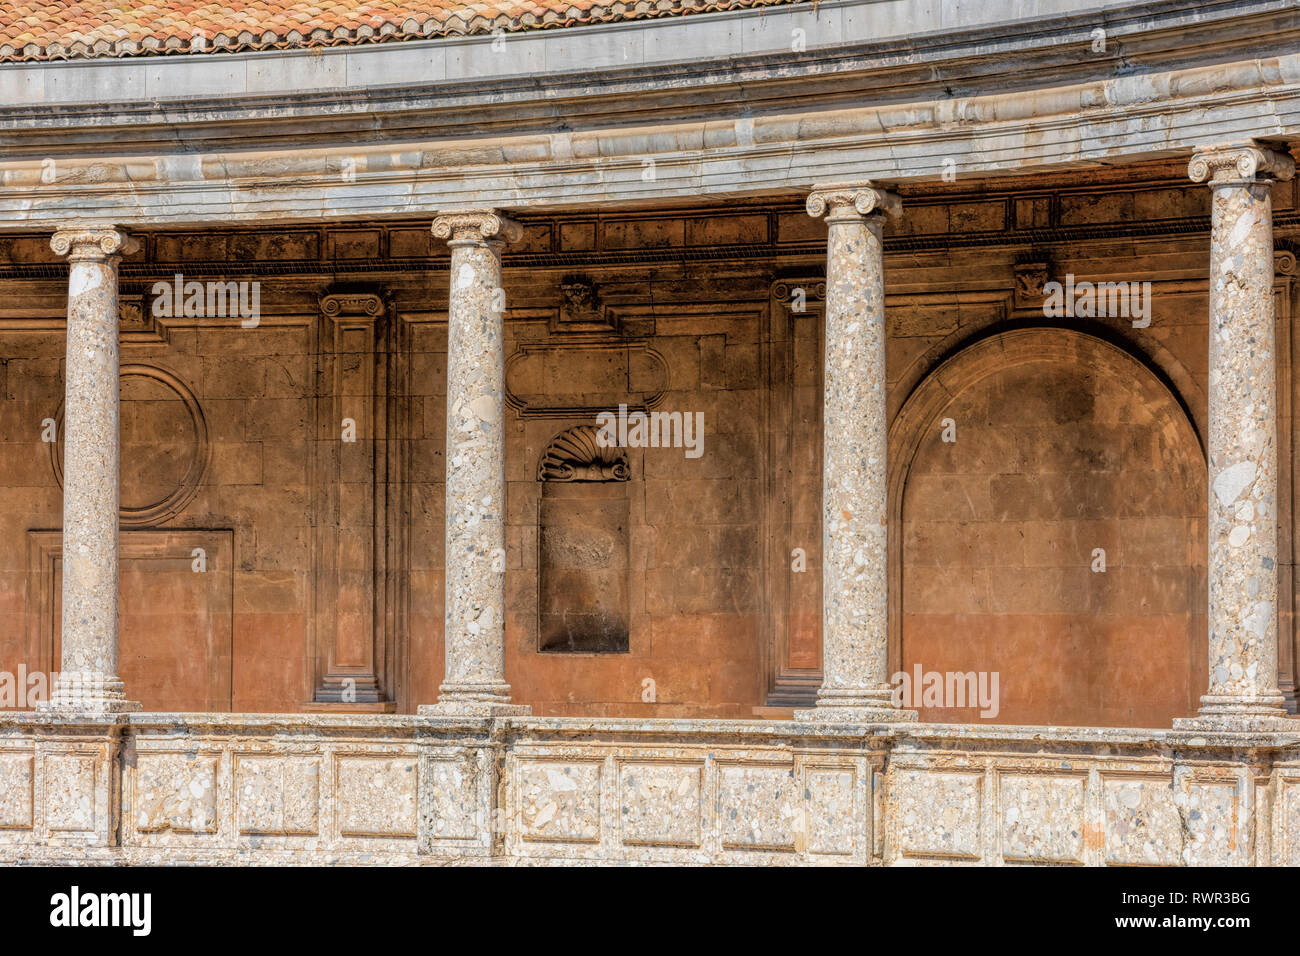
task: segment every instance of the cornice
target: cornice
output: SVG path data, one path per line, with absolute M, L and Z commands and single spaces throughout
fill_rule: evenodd
M 962 180 L 1187 156 L 1207 141 L 1300 138 L 1300 83 L 1285 86 L 1213 91 L 1187 98 L 958 125 L 945 121 L 940 104 L 921 104 L 882 130 L 882 110 L 866 109 L 823 118 L 800 114 L 766 120 L 747 123 L 733 121 L 639 130 L 611 130 L 575 139 L 533 138 L 391 145 L 385 148 L 300 149 L 291 155 L 243 154 L 0 162 L 0 232 L 52 228 L 70 219 L 107 219 L 130 228 L 283 223 L 421 217 L 485 207 L 508 207 L 522 213 L 705 201 L 807 191 L 815 182 L 860 179 L 891 183 L 938 181 L 953 167 Z M 1184 83 L 1211 79 L 1210 74 L 1176 78 Z M 1027 104 L 1006 103 L 1005 110 L 1023 111 Z M 57 175 L 43 180 L 51 162 Z
M 863 101 L 891 103 L 1016 91 L 1125 77 L 1192 64 L 1267 60 L 1300 49 L 1300 12 L 1290 0 L 1173 0 L 1115 5 L 1032 19 L 991 21 L 974 28 L 896 30 L 882 37 L 874 28 L 885 15 L 898 20 L 905 0 L 827 0 L 811 11 L 803 4 L 692 15 L 687 22 L 696 39 L 687 45 L 681 19 L 669 18 L 517 35 L 509 57 L 488 57 L 492 37 L 465 37 L 325 49 L 0 65 L 0 147 L 58 155 L 103 142 L 105 129 L 125 152 L 164 140 L 202 149 L 236 141 L 249 147 L 301 141 L 323 122 L 333 134 L 362 132 L 379 140 L 409 138 L 409 130 L 434 127 L 453 135 L 501 128 L 516 132 L 700 117 L 734 108 L 752 115 L 779 109 L 793 98 L 814 101 L 821 110 Z M 836 13 L 844 16 L 826 31 L 833 42 L 810 40 L 806 49 L 790 49 L 789 34 Z M 753 51 L 759 40 L 737 38 L 747 24 L 758 24 L 769 48 Z M 1106 30 L 1106 52 L 1091 52 L 1091 32 Z
M 555 71 L 523 76 L 525 56 L 510 77 L 441 79 L 426 69 L 418 87 L 400 82 L 434 50 L 421 41 L 346 53 L 339 87 L 289 94 L 331 74 L 326 67 L 295 84 L 274 53 L 0 67 L 0 125 L 0 231 L 41 228 L 71 219 L 107 219 L 131 228 L 381 219 L 504 206 L 519 213 L 654 205 L 798 193 L 825 181 L 934 182 L 1188 157 L 1209 142 L 1300 140 L 1300 9 L 1290 0 L 1161 0 L 1099 8 L 1057 17 L 880 40 L 852 39 L 799 51 L 729 54 L 720 45 L 711 59 L 619 65 L 569 55 Z M 911 0 L 833 0 L 811 11 L 804 5 L 768 8 L 765 30 L 782 32 L 795 17 L 905 10 Z M 206 91 L 204 69 L 227 69 L 227 97 L 183 103 L 166 99 L 165 75 L 175 61 L 199 71 L 176 91 Z M 132 85 L 109 81 L 116 71 L 153 68 L 130 103 L 112 104 L 103 91 Z M 731 13 L 692 16 L 690 29 L 727 32 Z M 1108 30 L 1107 53 L 1090 54 L 1087 26 Z M 84 68 L 109 72 L 81 76 L 41 72 Z M 593 32 L 550 31 L 549 37 L 591 38 Z M 617 28 L 669 29 L 671 20 Z M 853 30 L 870 33 L 869 16 Z M 695 50 L 709 45 L 692 33 Z

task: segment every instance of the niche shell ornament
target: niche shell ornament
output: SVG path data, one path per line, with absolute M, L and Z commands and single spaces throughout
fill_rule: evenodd
M 599 429 L 593 425 L 579 425 L 561 432 L 550 441 L 539 463 L 538 480 L 545 482 L 588 482 L 626 481 L 630 479 L 630 471 L 626 451 L 617 447 L 603 447 L 598 439 Z

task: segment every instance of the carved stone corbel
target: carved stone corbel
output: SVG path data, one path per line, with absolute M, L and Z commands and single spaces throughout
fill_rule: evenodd
M 1043 261 L 1017 263 L 1014 268 L 1013 306 L 1018 309 L 1033 308 L 1040 307 L 1044 296 L 1044 288 L 1050 277 L 1050 264 Z
M 556 318 L 550 324 L 550 333 L 579 333 L 583 332 L 616 333 L 620 332 L 620 324 L 603 304 L 597 284 L 587 276 L 574 275 L 563 277 L 559 286 L 561 303 Z

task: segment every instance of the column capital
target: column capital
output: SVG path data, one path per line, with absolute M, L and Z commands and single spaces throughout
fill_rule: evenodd
M 486 242 L 492 240 L 503 240 L 507 242 L 515 242 L 522 238 L 522 225 L 494 210 L 485 209 L 441 214 L 432 221 L 432 232 L 435 237 L 452 241 Z
M 897 194 L 867 182 L 854 183 L 832 183 L 815 185 L 806 200 L 806 212 L 814 218 L 826 217 L 829 222 L 863 218 L 874 213 L 898 216 L 901 212 L 901 200 Z
M 125 231 L 112 226 L 82 226 L 74 225 L 56 231 L 51 238 L 51 247 L 56 254 L 69 257 L 70 261 L 103 261 L 109 258 L 132 254 L 140 248 L 139 241 Z
M 1189 163 L 1188 175 L 1195 183 L 1208 181 L 1211 186 L 1232 184 L 1241 185 L 1291 179 L 1295 172 L 1295 161 L 1289 156 L 1251 142 L 1214 144 L 1197 150 Z

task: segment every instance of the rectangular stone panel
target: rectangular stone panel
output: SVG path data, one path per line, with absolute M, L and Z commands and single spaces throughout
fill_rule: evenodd
M 627 404 L 629 412 L 653 408 L 661 400 L 669 382 L 669 367 L 664 356 L 645 340 L 615 342 L 594 342 L 581 345 L 542 343 L 522 343 L 508 356 L 506 364 L 506 401 L 523 418 L 593 419 L 597 413 Z
M 1292 778 L 1283 778 L 1281 782 L 1281 792 L 1275 812 L 1275 826 L 1280 844 L 1280 851 L 1274 861 L 1277 865 L 1300 866 L 1300 779 Z
M 1103 784 L 1105 860 L 1108 864 L 1153 865 L 1178 865 L 1182 840 L 1182 826 L 1169 778 L 1105 777 Z
M 719 777 L 719 805 L 721 837 L 724 848 L 741 849 L 795 850 L 796 834 L 803 826 L 802 803 L 792 767 L 722 766 Z
M 327 240 L 328 257 L 334 259 L 372 259 L 380 256 L 380 233 L 376 230 L 354 230 L 344 231 L 330 231 Z
M 560 247 L 561 251 L 582 251 L 594 249 L 596 242 L 596 224 L 592 222 L 559 223 Z
M 340 756 L 337 760 L 337 775 L 336 790 L 338 833 L 344 837 L 370 837 L 415 838 L 417 828 L 417 761 L 415 757 L 406 756 L 387 758 Z
M 767 242 L 768 236 L 768 217 L 764 214 L 726 216 L 715 215 L 697 219 L 686 219 L 687 245 L 735 245 Z
M 902 855 L 913 857 L 936 857 L 975 860 L 981 857 L 981 820 L 983 796 L 983 775 L 978 773 L 952 773 L 905 770 L 896 771 L 891 782 L 895 807 L 899 849 Z
M 703 764 L 681 765 L 645 763 L 630 763 L 620 766 L 619 785 L 621 840 L 626 845 L 650 845 L 692 847 L 700 847 L 702 827 L 701 804 Z
M 235 794 L 237 827 L 240 834 L 274 835 L 316 835 L 319 831 L 319 806 L 321 761 L 319 757 L 291 757 L 238 755 L 235 767 Z
M 1241 818 L 1238 786 L 1232 782 L 1214 782 L 1194 781 L 1188 787 L 1186 804 L 1183 809 L 1186 826 L 1186 863 L 1192 866 L 1239 865 L 1243 862 L 1240 857 L 1247 826 Z
M 51 832 L 76 833 L 94 833 L 96 829 L 97 779 L 98 756 L 71 754 L 48 754 L 41 760 L 42 788 L 44 799 L 45 824 Z
M 144 833 L 167 831 L 182 833 L 215 833 L 217 829 L 217 772 L 219 756 L 188 753 L 142 753 L 137 756 L 132 804 L 132 826 L 136 831 Z
M 1020 862 L 1084 863 L 1084 805 L 1085 779 L 1081 777 L 1054 777 L 1032 774 L 1003 774 L 998 777 L 1001 848 L 1004 860 Z
M 1123 221 L 1132 219 L 1134 215 L 1134 198 L 1132 192 L 1109 191 L 1075 194 L 1064 194 L 1059 197 L 1060 225 L 1073 225 Z
M 286 231 L 231 235 L 229 239 L 229 258 L 235 261 L 243 261 L 265 259 L 280 261 L 290 260 L 316 260 L 319 256 L 319 233 L 315 230 L 298 232 Z
M 154 237 L 154 255 L 159 262 L 224 261 L 228 256 L 228 246 L 230 235 L 206 231 L 175 235 L 161 234 Z
M 427 816 L 423 830 L 432 840 L 468 840 L 477 837 L 476 814 L 478 803 L 477 785 L 478 781 L 473 751 L 451 758 L 425 758 L 425 812 Z
M 34 774 L 32 753 L 0 753 L 0 829 L 31 829 L 33 825 L 33 796 Z
M 836 855 L 852 855 L 858 851 L 866 836 L 866 824 L 859 809 L 857 774 L 853 768 L 810 768 L 805 769 L 805 794 L 807 823 L 806 848 L 809 853 Z
M 435 252 L 434 241 L 429 228 L 422 229 L 395 229 L 390 232 L 389 239 L 389 254 L 391 258 L 417 258 L 433 256 Z
M 596 762 L 584 763 L 527 763 L 519 769 L 519 822 L 522 838 L 531 841 L 598 842 L 600 835 L 600 792 L 602 765 Z
M 614 220 L 604 222 L 602 246 L 606 249 L 647 249 L 683 245 L 685 237 L 685 221 L 678 219 L 644 219 L 640 220 Z

